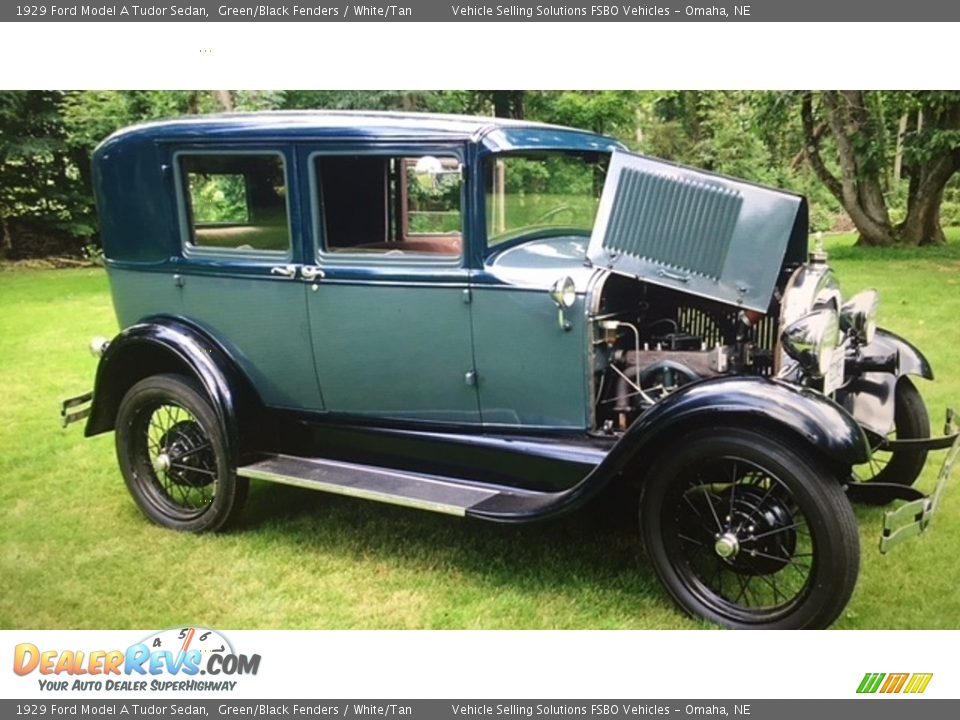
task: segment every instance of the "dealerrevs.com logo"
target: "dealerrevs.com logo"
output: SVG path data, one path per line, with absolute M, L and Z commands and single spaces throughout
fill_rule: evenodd
M 229 641 L 217 631 L 202 627 L 184 627 L 161 631 L 129 646 L 124 650 L 109 650 L 45 649 L 28 642 L 15 645 L 13 671 L 20 676 L 38 675 L 39 689 L 46 691 L 233 691 L 237 684 L 236 676 L 257 675 L 262 656 L 237 653 Z
M 933 673 L 872 673 L 868 672 L 864 676 L 859 685 L 856 692 L 870 694 L 876 693 L 889 694 L 903 693 L 908 694 L 919 694 L 924 692 L 933 677 Z

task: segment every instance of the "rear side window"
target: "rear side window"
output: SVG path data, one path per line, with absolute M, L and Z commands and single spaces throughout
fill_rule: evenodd
M 456 158 L 446 156 L 318 155 L 313 158 L 313 172 L 323 253 L 360 254 L 382 258 L 417 256 L 445 260 L 459 258 L 462 253 L 462 177 L 460 164 Z
M 270 153 L 258 154 L 179 154 L 178 159 L 184 204 L 188 247 L 202 249 L 287 254 L 291 248 L 285 170 L 282 156 Z

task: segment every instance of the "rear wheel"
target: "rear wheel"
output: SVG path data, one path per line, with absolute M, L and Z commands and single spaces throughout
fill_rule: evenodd
M 116 447 L 119 463 L 129 491 L 145 515 L 159 525 L 177 530 L 199 532 L 218 530 L 236 517 L 246 498 L 249 481 L 237 477 L 229 459 L 223 431 L 211 405 L 200 387 L 189 379 L 178 375 L 156 375 L 138 382 L 126 393 L 119 407 L 116 426 Z
M 824 628 L 834 621 L 849 601 L 859 570 L 859 535 L 852 509 L 836 479 L 808 454 L 802 453 L 775 437 L 741 429 L 713 428 L 696 432 L 666 450 L 644 484 L 640 510 L 641 528 L 648 555 L 669 594 L 687 612 L 728 627 L 781 629 Z

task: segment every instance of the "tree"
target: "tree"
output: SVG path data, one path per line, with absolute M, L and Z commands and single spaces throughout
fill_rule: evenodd
M 810 197 L 812 228 L 833 228 L 842 206 L 854 222 L 865 245 L 943 243 L 940 219 L 960 218 L 960 187 L 949 183 L 960 167 L 960 92 L 826 91 L 822 92 L 716 91 L 398 90 L 336 91 L 191 90 L 187 91 L 0 91 L 0 253 L 37 254 L 78 250 L 95 232 L 89 158 L 96 145 L 117 129 L 140 122 L 184 115 L 234 111 L 311 108 L 422 111 L 487 115 L 545 121 L 613 135 L 632 148 L 667 159 L 800 192 Z
M 525 101 L 528 117 L 537 120 L 590 130 L 603 134 L 615 135 L 627 140 L 635 140 L 637 121 L 638 93 L 634 91 L 604 91 L 544 91 L 528 92 Z
M 53 234 L 84 238 L 93 234 L 92 201 L 84 186 L 81 169 L 75 156 L 65 142 L 66 134 L 60 111 L 61 93 L 54 91 L 1 91 L 0 96 L 0 256 L 14 251 L 16 233 L 28 227 L 32 236 L 45 229 L 46 240 Z
M 960 92 L 919 92 L 889 93 L 852 90 L 801 93 L 800 111 L 804 132 L 806 157 L 820 180 L 843 206 L 860 233 L 859 243 L 870 246 L 884 246 L 896 244 L 931 245 L 945 242 L 939 214 L 946 184 L 960 168 Z M 898 143 L 902 143 L 903 167 L 910 179 L 903 222 L 894 223 L 887 200 Z M 915 118 L 913 127 L 897 140 L 899 119 L 906 114 Z M 834 153 L 837 170 L 831 169 L 826 153 Z
M 960 169 L 960 92 L 947 92 L 929 91 L 903 93 L 904 113 L 916 119 L 914 127 L 904 138 L 904 168 L 909 177 L 907 213 L 900 229 L 904 242 L 917 245 L 945 243 L 945 239 L 940 220 L 940 212 L 946 185 Z
M 528 92 L 521 90 L 478 90 L 471 93 L 474 97 L 474 102 L 481 106 L 486 103 L 492 104 L 493 114 L 498 117 L 521 119 L 525 118 L 525 98 Z
M 301 91 L 285 91 L 283 105 L 285 109 L 375 110 L 423 111 L 442 112 L 463 112 L 464 108 L 458 102 L 451 103 L 450 98 L 464 93 L 441 91 L 409 91 L 387 90 L 351 91 Z
M 116 130 L 136 123 L 185 115 L 230 111 L 244 111 L 276 109 L 283 106 L 285 94 L 281 91 L 220 90 L 216 91 L 129 91 L 96 90 L 67 92 L 63 97 L 61 107 L 67 143 L 89 155 L 99 143 Z

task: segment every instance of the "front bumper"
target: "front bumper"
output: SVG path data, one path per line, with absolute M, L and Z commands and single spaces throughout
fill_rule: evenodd
M 894 510 L 885 513 L 879 548 L 881 553 L 885 553 L 908 538 L 921 534 L 927 531 L 944 495 L 953 467 L 960 455 L 960 431 L 957 426 L 957 413 L 952 409 L 948 409 L 943 437 L 921 440 L 890 441 L 886 447 L 893 449 L 897 446 L 925 447 L 930 450 L 947 449 L 947 455 L 941 468 L 933 491 L 926 496 L 912 489 L 920 496 L 905 503 Z

